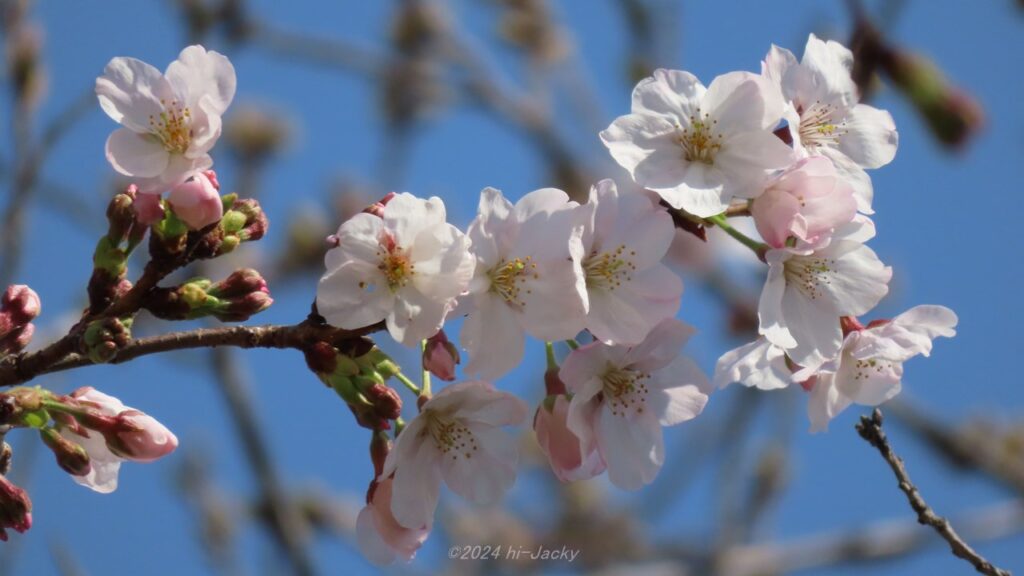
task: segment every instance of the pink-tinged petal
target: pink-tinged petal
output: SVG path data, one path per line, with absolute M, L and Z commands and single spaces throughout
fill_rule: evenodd
M 600 452 L 607 466 L 608 477 L 613 484 L 625 490 L 637 490 L 652 482 L 660 470 L 664 462 L 663 430 L 652 413 L 646 413 L 634 418 L 628 418 L 615 415 L 606 407 L 597 415 L 597 439 Z
M 412 461 L 421 448 L 421 444 L 425 441 L 429 441 L 429 433 L 426 429 L 428 422 L 422 415 L 416 415 L 405 427 L 402 432 L 396 439 L 393 447 L 386 457 L 381 474 L 375 479 L 380 482 L 393 475 L 401 463 Z
M 367 560 L 373 564 L 380 567 L 387 566 L 393 563 L 397 557 L 396 553 L 384 540 L 381 535 L 381 531 L 377 527 L 374 510 L 371 504 L 363 507 L 357 515 L 355 527 L 356 541 L 360 551 Z
M 482 190 L 478 207 L 478 215 L 468 228 L 467 234 L 473 245 L 473 250 L 480 262 L 492 266 L 496 264 L 501 256 L 501 251 L 508 248 L 518 228 L 511 220 L 513 206 L 502 194 L 499 190 L 489 187 Z
M 800 201 L 793 195 L 783 190 L 769 188 L 762 195 L 755 199 L 751 208 L 751 214 L 758 230 L 764 241 L 774 248 L 784 248 L 788 238 L 798 230 L 806 234 L 806 220 L 799 218 L 800 212 Z
M 786 282 L 784 274 L 784 258 L 786 254 L 786 250 L 769 250 L 766 256 L 769 264 L 769 268 L 765 284 L 760 296 L 758 308 L 759 326 L 759 333 L 774 345 L 784 349 L 789 349 L 794 347 L 798 344 L 787 326 L 782 307 L 783 298 L 786 291 Z
M 440 301 L 429 298 L 414 288 L 406 287 L 401 289 L 396 293 L 391 307 L 387 314 L 386 321 L 389 333 L 395 340 L 407 346 L 418 346 L 420 342 L 436 334 L 441 328 L 448 311 L 451 305 L 451 301 Z
M 160 195 L 148 193 L 140 193 L 133 204 L 133 208 L 135 212 L 138 222 L 144 226 L 151 226 L 161 221 L 165 215 L 165 211 L 161 201 Z
M 395 467 L 391 507 L 392 514 L 398 524 L 409 529 L 418 529 L 432 524 L 440 492 L 441 472 L 440 468 L 442 455 L 428 435 L 427 439 L 416 439 L 415 450 L 410 453 L 408 458 L 402 458 Z M 399 440 L 409 431 L 405 430 Z
M 89 403 L 91 407 L 98 410 L 101 414 L 109 416 L 115 416 L 128 408 L 117 398 L 102 392 L 90 386 L 86 386 L 77 389 L 71 393 L 71 397 L 80 402 L 85 402 Z
M 860 104 L 848 111 L 845 120 L 845 133 L 839 139 L 839 149 L 862 168 L 877 168 L 890 163 L 895 156 L 898 145 L 898 134 L 891 114 L 867 105 Z
M 196 173 L 190 178 L 172 189 L 168 197 L 168 201 L 175 215 L 183 221 L 191 230 L 198 230 L 220 221 L 223 215 L 223 203 L 219 193 L 207 176 L 201 173 Z
M 624 367 L 642 372 L 651 373 L 662 369 L 670 364 L 678 355 L 689 339 L 696 331 L 693 327 L 675 318 L 667 318 L 654 327 L 644 340 L 639 344 L 629 349 L 622 361 Z
M 659 265 L 634 274 L 630 280 L 612 290 L 589 290 L 590 309 L 586 321 L 586 328 L 599 340 L 609 343 L 632 345 L 640 343 L 654 327 L 664 319 L 673 317 L 678 310 L 683 289 L 682 280 L 666 266 Z
M 167 167 L 170 160 L 170 155 L 161 143 L 154 138 L 141 135 L 127 128 L 119 128 L 110 135 L 106 142 L 106 158 L 114 169 L 121 174 L 132 177 L 151 178 L 160 175 Z
M 847 356 L 842 359 L 839 370 L 834 377 L 835 386 L 843 396 L 858 404 L 870 406 L 877 406 L 887 401 L 898 394 L 901 390 L 902 362 L 874 358 L 862 360 Z
M 179 98 L 190 106 L 205 97 L 210 101 L 210 112 L 217 116 L 222 116 L 232 101 L 236 91 L 237 81 L 234 68 L 228 58 L 218 52 L 210 51 L 199 45 L 192 45 L 182 50 L 178 58 L 167 67 L 166 76 Z
M 475 422 L 466 422 L 469 438 L 464 449 L 454 447 L 442 455 L 441 470 L 445 482 L 452 491 L 471 502 L 482 505 L 495 503 L 501 500 L 505 493 L 515 482 L 518 459 L 517 440 L 499 429 Z
M 415 288 L 431 298 L 437 299 L 454 298 L 466 291 L 474 275 L 477 262 L 469 250 L 469 239 L 451 224 L 444 224 L 436 228 L 419 234 L 410 253 L 410 258 L 415 266 L 415 274 L 411 282 Z
M 172 94 L 170 86 L 160 71 L 145 62 L 132 58 L 119 57 L 111 60 L 104 69 L 104 74 L 96 79 L 95 90 L 101 107 L 110 118 L 135 132 L 148 133 L 150 129 L 150 118 L 158 118 L 163 109 L 160 100 L 169 98 Z
M 375 266 L 361 261 L 350 261 L 326 273 L 319 281 L 316 300 L 318 311 L 331 325 L 346 329 L 355 329 L 369 326 L 385 319 L 391 311 L 395 299 L 388 289 L 386 279 Z
M 777 46 L 773 44 L 765 58 L 762 62 L 761 71 L 761 75 L 780 86 L 789 69 L 798 65 L 798 62 L 794 54 L 788 49 Z
M 827 430 L 830 421 L 851 404 L 851 400 L 843 395 L 834 384 L 832 374 L 823 374 L 818 377 L 811 390 L 808 402 L 808 415 L 811 423 L 810 432 L 815 433 Z
M 465 368 L 465 373 L 489 380 L 495 380 L 519 365 L 524 353 L 525 343 L 524 332 L 517 314 L 500 296 L 490 293 L 474 295 L 475 308 L 464 322 L 460 336 L 460 343 L 469 355 L 469 361 Z
M 693 74 L 683 71 L 663 69 L 656 69 L 652 76 L 641 80 L 632 91 L 632 112 L 658 115 L 674 120 L 678 118 L 686 118 L 695 113 L 707 90 Z
M 419 198 L 409 193 L 402 193 L 394 196 L 385 207 L 383 218 L 385 228 L 395 237 L 400 244 L 411 243 L 423 232 L 444 226 L 446 222 L 446 211 L 443 201 L 437 197 L 432 197 L 428 200 Z
M 587 452 L 582 452 L 580 439 L 568 428 L 567 423 L 570 401 L 563 395 L 559 395 L 555 399 L 549 412 L 543 405 L 539 407 L 535 416 L 534 427 L 538 444 L 547 457 L 554 473 L 563 482 L 570 482 L 592 478 L 604 471 L 605 465 L 597 450 L 593 447 Z
M 750 131 L 736 134 L 726 139 L 715 159 L 715 165 L 729 178 L 726 191 L 730 198 L 734 196 L 752 199 L 761 193 L 769 171 L 788 167 L 796 158 L 794 151 L 770 131 Z
M 643 186 L 669 186 L 680 179 L 685 167 L 680 148 L 675 139 L 676 127 L 674 123 L 663 117 L 646 114 L 630 114 L 619 117 L 599 135 L 612 157 Z M 674 152 L 677 162 L 670 162 Z
M 839 227 L 833 232 L 833 241 L 846 240 L 856 242 L 861 244 L 865 243 L 876 235 L 876 229 L 872 220 L 866 216 L 857 213 L 850 222 Z
M 596 205 L 595 215 L 584 223 L 585 229 L 583 244 L 586 253 L 599 252 L 613 252 L 622 247 L 629 262 L 638 270 L 643 270 L 660 263 L 672 242 L 675 232 L 671 217 L 662 207 L 656 205 L 648 195 L 637 191 L 618 192 L 612 180 L 603 180 L 591 191 L 591 199 L 585 207 Z
M 831 147 L 822 147 L 817 150 L 821 155 L 831 160 L 841 178 L 847 182 L 853 189 L 858 212 L 869 215 L 874 213 L 872 208 L 873 196 L 873 185 L 870 177 L 864 169 L 858 165 L 841 151 Z
M 212 167 L 213 163 L 212 158 L 208 155 L 195 158 L 189 158 L 179 154 L 170 154 L 167 166 L 161 173 L 156 176 L 148 178 L 134 177 L 133 181 L 141 193 L 160 194 L 178 185 L 197 172 L 202 172 Z
M 68 439 L 80 444 L 89 456 L 90 464 L 90 471 L 85 476 L 71 476 L 72 480 L 81 485 L 103 494 L 111 493 L 117 489 L 120 465 L 124 460 L 111 452 L 101 434 L 91 430 L 88 437 L 84 437 L 65 429 L 61 431 L 61 435 Z
M 571 351 L 563 361 L 559 371 L 559 377 L 571 392 L 583 402 L 600 392 L 601 385 L 593 382 L 599 382 L 601 373 L 606 370 L 609 359 L 608 354 L 608 347 L 604 346 L 597 342 L 593 342 Z
M 833 303 L 824 299 L 810 299 L 797 288 L 787 286 L 782 302 L 782 310 L 786 326 L 796 341 L 796 345 L 786 351 L 796 364 L 803 366 L 817 366 L 836 355 L 840 350 L 842 343 L 842 333 L 837 312 Z
M 733 382 L 738 382 L 746 386 L 766 390 L 773 390 L 788 387 L 791 381 L 790 372 L 785 363 L 785 351 L 769 342 L 764 337 L 723 354 L 716 364 L 714 380 L 716 386 L 723 387 Z
M 709 114 L 717 122 L 713 130 L 727 135 L 750 131 L 771 130 L 778 124 L 782 116 L 784 104 L 779 88 L 764 78 L 752 73 L 739 71 L 724 74 L 715 78 L 709 86 L 701 105 L 701 112 Z
M 677 356 L 670 365 L 652 374 L 648 382 L 649 393 L 648 404 L 662 426 L 676 425 L 692 419 L 701 414 L 708 401 L 712 386 L 708 379 L 692 359 L 682 356 Z
M 389 565 L 397 558 L 407 561 L 411 560 L 430 534 L 430 525 L 414 529 L 406 528 L 397 522 L 391 512 L 393 479 L 386 479 L 378 483 L 373 492 L 372 501 L 361 510 L 356 520 L 356 538 L 361 552 L 373 563 L 379 566 Z
M 932 348 L 932 341 L 938 337 L 953 337 L 956 333 L 955 328 L 959 319 L 953 311 L 943 306 L 924 305 L 913 308 L 899 315 L 889 322 L 862 331 L 856 345 L 850 348 L 850 354 L 857 359 L 877 358 L 900 362 L 905 361 L 918 354 L 929 356 Z
M 673 208 L 680 208 L 696 216 L 707 217 L 722 213 L 728 206 L 730 197 L 725 195 L 727 176 L 715 166 L 709 166 L 702 163 L 681 163 L 682 168 L 676 185 L 669 182 L 677 178 L 666 179 L 666 186 L 659 186 L 641 182 L 644 186 L 653 190 Z
M 483 381 L 465 381 L 445 387 L 423 406 L 423 411 L 432 410 L 437 412 L 454 414 L 460 419 L 495 426 L 520 425 L 525 420 L 528 410 L 527 405 L 514 395 L 496 389 L 491 383 Z
M 888 292 L 888 283 L 892 275 L 892 269 L 884 265 L 870 248 L 860 243 L 847 240 L 833 241 L 828 247 L 821 250 L 821 256 L 829 260 L 831 270 L 828 276 L 829 282 L 820 284 L 826 298 L 834 302 L 838 313 L 843 316 L 859 316 L 874 308 Z
M 222 132 L 222 121 L 221 116 L 213 111 L 214 106 L 208 96 L 203 96 L 191 110 L 191 137 L 188 148 L 183 155 L 189 158 L 195 158 L 206 154 L 214 147 Z
M 525 331 L 539 340 L 550 341 L 562 340 L 575 337 L 584 326 L 587 313 L 588 301 L 585 281 L 578 256 L 571 261 L 557 260 L 538 262 L 533 269 L 535 276 L 529 277 L 523 282 L 519 297 L 521 302 L 522 322 Z M 577 252 L 582 252 L 579 237 L 583 230 L 579 227 L 575 232 L 575 236 L 571 241 L 577 245 Z

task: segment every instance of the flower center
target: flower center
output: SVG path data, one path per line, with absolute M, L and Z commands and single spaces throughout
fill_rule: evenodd
M 831 277 L 834 273 L 835 260 L 826 258 L 814 257 L 794 257 L 784 262 L 784 276 L 788 285 L 794 286 L 803 294 L 812 300 L 819 298 L 824 294 L 824 289 L 831 284 Z
M 713 119 L 706 112 L 702 117 L 699 106 L 695 114 L 689 116 L 689 125 L 685 127 L 677 122 L 677 139 L 682 149 L 686 160 L 692 162 L 701 162 L 709 165 L 713 164 L 715 155 L 722 148 L 722 134 L 714 131 L 718 121 Z
M 859 382 L 868 380 L 871 376 L 872 371 L 876 373 L 881 374 L 887 371 L 892 371 L 894 367 L 893 363 L 882 360 L 878 360 L 873 358 L 867 359 L 857 359 L 849 358 L 855 361 L 853 380 Z
M 527 256 L 526 258 L 516 258 L 508 262 L 503 258 L 499 264 L 488 273 L 491 283 L 490 290 L 500 295 L 506 302 L 524 307 L 525 302 L 520 299 L 520 294 L 523 289 L 523 285 L 528 278 L 538 279 L 539 275 L 536 270 L 536 264 L 532 261 L 532 257 Z M 530 289 L 526 289 L 526 293 L 532 293 Z
M 649 390 L 644 382 L 650 378 L 649 374 L 621 368 L 609 365 L 602 377 L 604 398 L 610 407 L 613 415 L 620 416 L 626 416 L 630 411 L 638 414 L 643 413 L 647 395 Z
M 181 106 L 178 101 L 173 100 L 169 103 L 165 100 L 160 100 L 165 110 L 157 116 L 150 115 L 149 119 L 150 131 L 163 145 L 168 152 L 182 154 L 188 149 L 191 139 L 191 126 L 192 118 L 190 108 Z
M 625 245 L 620 245 L 613 251 L 608 251 L 599 253 L 594 249 L 583 262 L 587 288 L 595 288 L 613 290 L 621 285 L 623 281 L 627 282 L 632 279 L 631 274 L 636 271 L 636 267 L 630 258 L 636 256 L 636 251 L 630 250 L 627 255 Z
M 448 418 L 433 411 L 428 411 L 424 415 L 428 418 L 427 430 L 437 447 L 441 451 L 443 456 L 449 456 L 455 461 L 461 456 L 467 459 L 471 458 L 472 454 L 478 450 L 477 442 L 472 432 L 461 421 Z
M 802 144 L 807 147 L 833 146 L 837 145 L 841 136 L 846 134 L 846 124 L 844 120 L 836 124 L 833 117 L 839 109 L 835 106 L 817 101 L 807 108 L 800 110 L 800 122 L 799 133 Z
M 407 252 L 400 247 L 390 235 L 386 235 L 381 244 L 381 249 L 376 252 L 379 259 L 378 269 L 386 279 L 389 289 L 393 292 L 407 285 L 415 273 L 415 265 L 411 263 Z

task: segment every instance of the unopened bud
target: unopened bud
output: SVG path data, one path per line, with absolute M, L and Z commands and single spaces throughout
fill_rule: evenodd
M 20 352 L 26 348 L 30 343 L 35 330 L 35 325 L 30 323 L 13 329 L 6 334 L 0 337 L 0 355 L 13 354 Z
M 378 201 L 364 209 L 363 212 L 374 215 L 383 219 L 384 209 L 388 202 L 396 196 L 396 192 L 389 192 Z
M 13 325 L 18 326 L 27 324 L 36 318 L 41 313 L 41 302 L 36 292 L 26 285 L 10 285 L 0 299 L 0 313 L 7 315 Z
M 337 359 L 338 354 L 335 348 L 327 342 L 319 341 L 307 347 L 303 350 L 307 365 L 311 371 L 318 375 L 332 373 L 335 369 L 337 365 Z
M 4 475 L 0 475 L 0 540 L 7 541 L 8 537 L 5 529 L 12 529 L 20 533 L 26 532 L 32 525 L 32 504 L 27 492 L 9 481 Z
M 146 193 L 138 193 L 135 185 L 131 185 L 128 190 L 137 192 L 133 205 L 133 209 L 137 220 L 142 227 L 151 226 L 158 223 L 165 218 L 166 212 L 159 195 Z
M 455 366 L 460 363 L 460 356 L 457 348 L 447 338 L 445 332 L 442 330 L 428 340 L 422 354 L 422 367 L 433 375 L 446 381 L 455 381 Z
M 106 441 L 107 446 L 115 455 L 127 459 L 140 462 L 149 462 L 162 457 L 174 451 L 179 443 L 176 436 L 154 418 L 138 410 L 124 410 L 116 416 L 114 426 L 102 432 Z
M 93 363 L 105 363 L 111 361 L 120 349 L 126 346 L 131 340 L 131 319 L 106 318 L 92 321 L 87 327 L 81 342 L 82 353 L 86 354 Z
M 172 188 L 168 196 L 168 202 L 173 212 L 192 230 L 199 230 L 218 222 L 223 215 L 223 203 L 215 185 L 205 173 L 195 173 L 183 182 Z
M 233 251 L 240 243 L 259 240 L 264 236 L 269 226 L 269 222 L 257 201 L 252 199 L 238 199 L 236 195 L 230 194 L 222 198 L 225 211 L 218 226 L 203 237 L 194 251 L 194 257 L 198 259 L 207 259 L 214 258 Z
M 74 476 L 86 476 L 91 470 L 91 465 L 89 457 L 85 449 L 80 445 L 67 439 L 52 428 L 44 428 L 39 431 L 44 444 L 54 453 L 58 465 L 66 472 Z

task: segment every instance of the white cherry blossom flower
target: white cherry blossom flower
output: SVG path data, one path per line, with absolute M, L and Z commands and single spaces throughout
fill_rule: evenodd
M 477 259 L 474 277 L 464 301 L 468 314 L 460 335 L 461 345 L 470 353 L 466 373 L 493 380 L 518 365 L 524 354 L 524 333 L 548 342 L 574 337 L 583 327 L 587 311 L 587 296 L 583 268 L 582 226 L 577 224 L 576 202 L 570 202 L 565 192 L 551 188 L 536 190 L 526 195 L 513 206 L 497 189 L 487 188 L 481 194 L 478 216 L 467 230 Z
M 888 112 L 860 103 L 857 88 L 850 75 L 853 63 L 852 53 L 838 42 L 823 41 L 812 34 L 808 38 L 802 61 L 798 62 L 791 51 L 773 45 L 762 65 L 762 75 L 778 86 L 787 102 L 786 117 L 795 149 L 800 155 L 825 156 L 832 160 L 840 172 L 854 186 L 859 211 L 871 214 L 872 188 L 870 179 L 864 170 L 884 166 L 894 158 L 898 143 L 898 136 L 892 116 Z
M 584 223 L 582 241 L 584 256 L 582 264 L 586 283 L 589 309 L 585 326 L 598 340 L 627 345 L 639 343 L 655 325 L 667 318 L 673 317 L 678 310 L 683 288 L 681 279 L 661 262 L 673 240 L 675 228 L 667 212 L 654 204 L 646 195 L 639 193 L 619 193 L 613 180 L 605 179 L 591 189 L 589 201 L 579 209 Z
M 391 511 L 393 479 L 387 478 L 378 482 L 372 491 L 372 495 L 369 501 L 359 513 L 356 520 L 356 540 L 363 555 L 378 567 L 392 564 L 397 559 L 409 562 L 430 534 L 430 524 L 417 528 L 406 528 L 396 521 Z
M 840 316 L 858 316 L 872 309 L 887 293 L 892 272 L 862 240 L 868 227 L 856 222 L 837 232 L 832 238 L 821 243 L 769 249 L 765 255 L 769 267 L 766 282 L 760 297 L 758 311 L 760 323 L 759 332 L 771 343 L 786 350 L 791 359 L 802 366 L 817 366 L 838 354 L 843 338 L 839 320 Z
M 382 217 L 361 212 L 343 223 L 336 234 L 338 246 L 328 251 L 325 259 L 327 271 L 320 281 L 317 292 L 317 309 L 331 325 L 346 329 L 362 328 L 385 319 L 390 334 L 396 340 L 410 346 L 434 335 L 441 327 L 448 312 L 454 307 L 457 297 L 465 291 L 472 277 L 474 264 L 467 237 L 453 225 L 447 223 L 444 203 L 437 197 L 425 200 L 404 192 L 394 196 L 383 208 Z
M 853 403 L 868 406 L 878 406 L 900 393 L 904 362 L 919 354 L 929 357 L 932 347 L 932 341 L 939 336 L 953 337 L 958 319 L 953 311 L 943 306 L 923 305 L 912 308 L 887 322 L 869 324 L 867 328 L 850 331 L 845 338 L 840 352 L 832 359 L 817 369 L 805 369 L 793 374 L 793 380 L 806 382 L 805 387 L 811 389 L 808 410 L 812 432 L 826 430 L 830 420 Z
M 672 206 L 702 217 L 707 217 L 723 212 L 733 197 L 752 198 L 761 192 L 765 178 L 771 171 L 789 166 L 794 157 L 793 150 L 772 133 L 783 116 L 784 104 L 778 90 L 762 77 L 746 72 L 733 72 L 716 77 L 707 89 L 689 72 L 660 69 L 638 84 L 633 91 L 631 113 L 617 118 L 600 136 L 615 160 L 626 169 L 640 186 L 655 191 Z
M 141 192 L 159 194 L 181 182 L 190 174 L 210 168 L 213 163 L 208 153 L 219 138 L 222 128 L 221 118 L 233 99 L 236 88 L 235 70 L 229 60 L 221 54 L 196 45 L 185 48 L 163 74 L 153 66 L 134 58 L 120 57 L 112 59 L 96 82 L 95 90 L 102 110 L 123 127 L 110 134 L 106 144 L 106 157 L 116 171 L 131 178 Z
M 431 525 L 439 494 L 442 478 L 452 491 L 476 504 L 489 504 L 500 500 L 515 481 L 518 453 L 516 440 L 501 430 L 501 426 L 518 425 L 524 421 L 528 408 L 524 402 L 510 394 L 496 390 L 491 384 L 481 381 L 467 381 L 446 387 L 423 405 L 420 412 L 402 431 L 385 461 L 381 479 L 395 474 L 391 497 L 391 512 L 399 525 L 409 528 L 420 528 Z
M 568 413 L 568 428 L 580 439 L 581 453 L 589 454 L 595 447 L 606 465 L 610 481 L 620 488 L 634 490 L 652 482 L 664 463 L 663 426 L 675 425 L 700 415 L 712 388 L 706 377 L 692 360 L 680 355 L 680 350 L 695 330 L 691 327 L 673 318 L 663 321 L 651 331 L 644 341 L 633 347 L 613 346 L 596 341 L 571 352 L 562 365 L 559 376 L 573 394 Z

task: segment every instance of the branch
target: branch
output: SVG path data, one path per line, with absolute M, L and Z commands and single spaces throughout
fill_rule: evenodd
M 241 348 L 284 348 L 302 349 L 316 341 L 326 341 L 341 347 L 352 344 L 364 335 L 377 331 L 381 325 L 375 325 L 356 330 L 345 330 L 305 321 L 294 325 L 232 326 L 175 332 L 133 340 L 120 351 L 110 364 L 119 364 L 143 356 L 176 350 L 229 346 Z M 72 349 L 74 340 L 66 337 L 54 344 L 37 352 L 7 357 L 0 361 L 0 387 L 20 384 L 31 380 L 40 375 L 68 370 L 95 364 L 86 356 L 76 353 Z
M 887 462 L 897 478 L 901 490 L 905 493 L 911 507 L 916 513 L 920 524 L 933 527 L 940 536 L 948 542 L 954 555 L 964 559 L 972 564 L 978 572 L 990 576 L 1010 576 L 1010 572 L 996 567 L 971 548 L 957 533 L 948 520 L 936 514 L 927 504 L 909 477 L 902 459 L 894 453 L 882 428 L 882 412 L 876 408 L 870 416 L 863 416 L 856 428 L 861 437 L 875 447 Z

